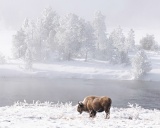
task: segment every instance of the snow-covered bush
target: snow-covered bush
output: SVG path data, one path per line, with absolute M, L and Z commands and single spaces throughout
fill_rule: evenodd
M 0 64 L 4 64 L 6 62 L 5 57 L 4 55 L 0 53 Z
M 137 104 L 133 105 L 135 104 L 132 104 L 128 103 L 128 107 L 129 107 L 127 112 L 128 112 L 129 119 L 134 119 L 135 120 L 140 119 L 140 112 L 142 111 L 142 107 Z
M 139 50 L 141 51 L 138 51 L 132 60 L 132 64 L 131 62 L 132 66 L 132 70 L 134 70 L 132 72 L 134 79 L 138 79 L 142 77 L 145 73 L 149 72 L 152 68 L 151 67 L 151 63 L 147 57 L 144 51 L 143 50 Z

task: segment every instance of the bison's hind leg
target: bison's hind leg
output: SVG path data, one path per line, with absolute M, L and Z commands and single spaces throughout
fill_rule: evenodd
M 110 118 L 110 114 L 108 113 L 106 113 L 106 117 L 104 118 L 109 119 Z
M 107 107 L 109 108 L 105 109 L 106 117 L 106 119 L 109 119 L 110 117 L 110 107 Z

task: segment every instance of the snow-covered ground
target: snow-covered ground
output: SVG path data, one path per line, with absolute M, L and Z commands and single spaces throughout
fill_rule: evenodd
M 33 66 L 33 70 L 31 71 L 26 71 L 24 67 L 25 67 L 23 61 L 17 60 L 12 60 L 8 61 L 8 64 L 0 65 L 0 77 L 37 77 L 62 78 L 74 78 L 93 79 L 104 79 L 123 80 L 133 80 L 131 73 L 131 66 L 129 65 L 114 65 L 107 62 L 103 61 L 90 60 L 86 62 L 84 60 L 64 61 L 58 61 L 48 64 L 50 63 L 34 63 Z M 154 53 L 150 52 L 152 53 L 147 53 L 148 56 L 151 60 L 152 65 L 152 69 L 143 79 L 143 80 L 154 81 L 160 81 L 159 77 L 160 75 L 160 54 Z
M 144 109 L 137 105 L 131 105 L 130 104 L 128 108 L 116 108 L 112 107 L 111 112 L 110 119 L 105 119 L 105 114 L 104 112 L 96 114 L 98 115 L 94 118 L 89 118 L 89 117 L 88 113 L 83 113 L 80 115 L 76 110 L 76 106 L 72 106 L 72 104 L 70 103 L 63 104 L 59 103 L 55 104 L 47 102 L 43 103 L 37 102 L 30 104 L 24 102 L 22 103 L 16 103 L 12 106 L 1 107 L 0 110 L 0 128 L 159 128 L 160 126 L 160 110 L 152 110 Z

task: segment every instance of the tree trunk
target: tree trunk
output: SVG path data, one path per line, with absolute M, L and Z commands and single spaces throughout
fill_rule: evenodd
M 71 53 L 69 51 L 67 58 L 68 61 L 70 61 L 71 57 Z
M 87 61 L 88 57 L 88 51 L 86 51 L 85 57 L 85 61 Z

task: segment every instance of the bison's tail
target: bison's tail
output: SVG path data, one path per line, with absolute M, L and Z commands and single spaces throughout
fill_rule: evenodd
M 108 98 L 108 105 L 106 111 L 105 109 L 106 115 L 106 119 L 109 119 L 110 117 L 110 110 L 112 102 L 111 98 Z

